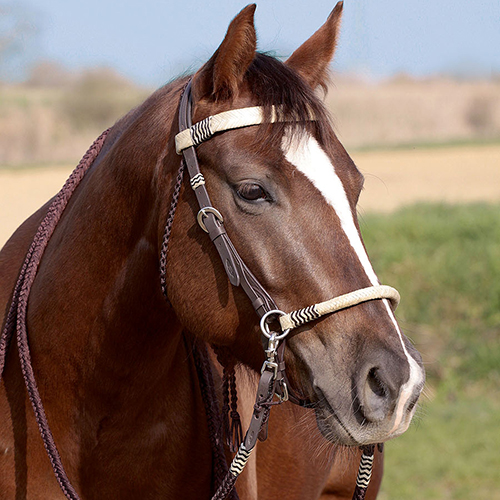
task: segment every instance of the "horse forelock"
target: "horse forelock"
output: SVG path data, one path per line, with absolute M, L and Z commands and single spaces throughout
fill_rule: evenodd
M 328 141 L 332 133 L 328 114 L 322 102 L 311 87 L 292 69 L 277 59 L 266 54 L 257 53 L 245 76 L 245 80 L 253 95 L 256 100 L 256 104 L 263 107 L 265 120 L 269 122 L 273 111 L 273 107 L 279 106 L 278 113 L 278 122 L 271 127 L 261 127 L 257 134 L 257 141 L 269 141 L 276 144 L 284 135 L 291 136 L 301 134 L 305 131 L 316 134 L 320 142 Z

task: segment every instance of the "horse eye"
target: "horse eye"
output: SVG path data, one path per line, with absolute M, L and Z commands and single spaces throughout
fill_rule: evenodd
M 245 200 L 250 201 L 264 200 L 268 199 L 268 195 L 265 191 L 260 185 L 252 183 L 247 183 L 249 184 L 244 184 L 238 187 L 237 192 L 240 197 Z

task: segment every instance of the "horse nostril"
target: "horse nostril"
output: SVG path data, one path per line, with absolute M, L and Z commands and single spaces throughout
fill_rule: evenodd
M 395 410 L 399 400 L 401 390 L 410 378 L 410 366 L 406 358 L 396 355 L 393 351 L 381 349 L 370 353 L 370 358 L 365 360 L 360 359 L 360 364 L 355 376 L 356 394 L 359 404 L 359 417 L 363 418 L 365 422 L 378 423 L 390 418 Z M 405 392 L 404 406 L 408 405 L 408 394 Z
M 360 401 L 363 415 L 365 419 L 371 422 L 379 422 L 385 419 L 391 409 L 392 403 L 391 390 L 384 381 L 383 375 L 381 371 L 378 367 L 374 367 L 369 370 L 365 380 L 364 380 L 360 394 Z
M 381 397 L 385 397 L 387 393 L 387 389 L 377 375 L 378 368 L 372 368 L 369 372 L 367 378 L 367 383 L 372 392 L 377 396 Z
M 421 387 L 419 387 L 414 393 L 409 402 L 407 406 L 407 412 L 411 412 L 417 403 L 420 395 L 421 389 Z

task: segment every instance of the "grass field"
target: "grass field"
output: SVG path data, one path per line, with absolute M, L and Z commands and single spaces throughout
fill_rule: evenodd
M 498 451 L 500 446 L 500 405 L 497 393 L 483 393 L 478 388 L 472 395 L 470 391 L 452 396 L 441 390 L 432 401 L 425 404 L 418 420 L 404 436 L 386 444 L 386 456 L 383 485 L 378 500 L 500 500 L 500 455 Z
M 381 212 L 388 212 L 405 205 L 416 202 L 433 202 L 466 203 L 482 201 L 500 202 L 500 144 L 466 145 L 378 151 L 354 151 L 351 155 L 365 177 L 365 184 L 358 207 L 361 213 L 376 211 Z
M 484 500 L 500 499 L 500 280 L 500 205 L 475 204 L 454 206 L 438 204 L 408 207 L 392 214 L 365 216 L 362 228 L 368 250 L 381 280 L 400 289 L 402 300 L 397 315 L 401 325 L 423 355 L 428 377 L 426 393 L 415 423 L 405 435 L 386 445 L 386 467 L 381 500 L 396 499 L 428 499 Z

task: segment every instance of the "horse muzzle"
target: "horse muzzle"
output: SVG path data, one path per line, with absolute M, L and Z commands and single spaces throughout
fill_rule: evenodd
M 303 349 L 299 341 L 292 346 L 295 355 L 301 358 L 302 365 L 308 366 L 312 383 L 309 390 L 314 406 L 318 427 L 324 437 L 333 442 L 345 445 L 361 445 L 384 442 L 401 434 L 407 430 L 417 407 L 417 402 L 424 386 L 425 374 L 420 354 L 411 345 L 406 345 L 405 353 L 386 348 L 367 349 L 364 354 L 356 356 L 351 364 L 352 368 L 346 368 L 346 361 L 337 358 L 345 356 L 345 352 L 340 354 L 318 342 Z

